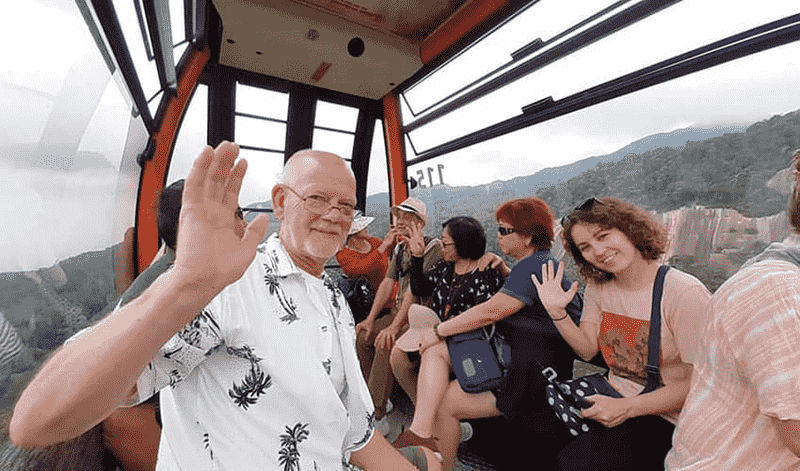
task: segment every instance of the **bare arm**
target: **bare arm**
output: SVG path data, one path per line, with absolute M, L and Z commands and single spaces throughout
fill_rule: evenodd
M 370 336 L 374 327 L 374 323 L 377 316 L 384 307 L 392 294 L 396 281 L 390 277 L 385 277 L 379 286 L 369 313 L 367 318 L 357 324 L 355 328 L 356 334 L 357 336 L 363 331 L 366 338 Z
M 139 297 L 60 349 L 44 366 L 23 393 L 15 408 L 9 428 L 12 441 L 21 446 L 46 446 L 76 437 L 101 421 L 130 397 L 140 374 L 159 349 L 175 332 L 192 319 L 224 287 L 240 278 L 255 256 L 256 248 L 266 230 L 268 217 L 259 217 L 249 225 L 242 239 L 235 234 L 235 210 L 238 204 L 238 195 L 247 162 L 241 161 L 234 166 L 239 147 L 224 141 L 216 150 L 206 147 L 195 162 L 185 183 L 175 266 L 173 270 L 158 280 Z
M 562 286 L 564 263 L 559 264 L 557 271 L 554 269 L 552 260 L 542 266 L 542 281 L 540 282 L 534 273 L 531 277 L 543 306 L 551 317 L 560 334 L 581 358 L 588 361 L 597 354 L 599 348 L 596 336 L 591 332 L 587 323 L 583 323 L 578 327 L 568 315 L 566 308 L 577 292 L 578 286 L 574 281 L 569 290 L 565 291 Z
M 770 418 L 784 444 L 796 455 L 800 458 L 800 421 L 796 420 L 780 420 L 770 416 Z
M 498 292 L 488 300 L 472 307 L 458 315 L 436 326 L 436 331 L 443 337 L 448 337 L 459 333 L 471 331 L 498 321 L 519 311 L 524 306 L 523 302 L 507 294 Z M 429 347 L 440 341 L 436 335 L 433 328 L 424 331 L 421 335 L 421 342 L 420 353 L 424 352 Z
M 351 462 L 366 471 L 410 471 L 419 469 L 414 466 L 393 447 L 381 434 L 376 432 L 365 446 L 351 454 Z
M 404 293 L 402 303 L 390 325 L 383 329 L 376 338 L 374 345 L 378 348 L 382 348 L 387 350 L 391 350 L 399 332 L 403 326 L 408 322 L 408 314 L 410 306 L 417 301 L 417 297 L 412 294 L 409 287 Z
M 458 333 L 468 332 L 487 325 L 494 323 L 519 311 L 525 304 L 518 299 L 501 292 L 498 292 L 485 302 L 476 305 L 468 309 L 462 313 L 440 324 L 437 329 L 440 334 L 445 337 L 454 335 Z

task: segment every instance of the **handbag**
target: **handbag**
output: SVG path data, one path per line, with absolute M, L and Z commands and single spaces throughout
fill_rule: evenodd
M 598 373 L 564 381 L 558 381 L 556 371 L 551 367 L 542 368 L 542 372 L 549 384 L 545 388 L 546 399 L 558 418 L 563 422 L 573 436 L 588 432 L 598 426 L 597 422 L 582 417 L 581 410 L 592 406 L 586 397 L 598 394 L 621 399 L 621 394 L 614 389 L 603 374 Z M 665 276 L 670 267 L 664 265 L 659 267 L 653 289 L 648 346 L 647 371 L 648 378 L 645 387 L 641 394 L 653 391 L 661 386 L 659 364 L 661 321 L 661 301 Z
M 477 393 L 489 390 L 497 389 L 503 385 L 511 363 L 511 350 L 509 342 L 496 329 L 493 325 L 448 337 L 447 344 L 453 370 L 462 390 L 469 393 Z
M 368 316 L 374 300 L 375 294 L 364 277 L 356 277 L 354 278 L 343 276 L 339 280 L 338 285 L 349 305 L 356 323 L 363 321 Z

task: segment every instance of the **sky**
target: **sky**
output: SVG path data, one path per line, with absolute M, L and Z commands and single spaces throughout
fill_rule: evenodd
M 118 178 L 129 170 L 120 168 L 122 151 L 141 148 L 145 135 L 130 113 L 131 100 L 118 88 L 119 77 L 102 73 L 104 66 L 73 0 L 31 0 L 12 5 L 11 20 L 0 31 L 5 66 L 0 69 L 0 185 L 6 198 L 0 200 L 0 272 L 34 268 L 88 249 L 101 249 L 121 239 L 123 230 L 133 223 L 131 202 L 137 181 Z M 800 108 L 799 71 L 800 43 L 796 42 L 607 102 L 409 168 L 409 176 L 423 176 L 423 185 L 442 182 L 453 186 L 476 185 L 531 174 L 539 170 L 614 151 L 646 135 L 692 126 L 703 127 L 730 124 L 748 124 Z M 551 95 L 555 99 L 731 34 L 800 11 L 797 0 L 773 0 L 758 2 L 714 0 L 685 0 L 614 35 L 612 39 L 586 47 L 556 65 L 525 78 L 411 134 L 416 148 L 425 148 L 520 113 L 520 107 Z M 407 96 L 416 109 L 436 100 L 443 84 L 468 83 L 508 61 L 509 54 L 536 36 L 546 40 L 569 23 L 610 0 L 572 2 L 566 11 L 561 0 L 542 0 L 501 35 L 475 48 Z M 169 181 L 183 176 L 205 140 L 204 107 L 199 88 L 176 145 Z M 267 199 L 281 162 L 253 159 L 240 201 L 244 204 Z M 382 133 L 375 132 L 368 194 L 387 191 Z M 539 20 L 556 17 L 563 22 Z M 541 13 L 549 8 L 555 16 Z M 80 87 L 91 82 L 91 90 Z

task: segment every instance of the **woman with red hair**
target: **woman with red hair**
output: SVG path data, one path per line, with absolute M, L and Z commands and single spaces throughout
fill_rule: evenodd
M 449 336 L 474 330 L 492 324 L 511 344 L 511 367 L 503 385 L 496 390 L 473 394 L 463 391 L 456 379 L 439 385 L 445 391 L 428 430 L 413 430 L 413 436 L 422 444 L 429 443 L 431 435 L 442 456 L 444 470 L 453 470 L 460 437 L 459 420 L 504 415 L 514 428 L 516 440 L 508 446 L 535 458 L 536 465 L 542 469 L 552 469 L 557 452 L 568 443 L 570 436 L 547 405 L 545 398 L 545 382 L 537 363 L 554 366 L 560 377 L 570 377 L 575 356 L 569 345 L 564 341 L 539 299 L 531 278 L 531 274 L 541 275 L 542 265 L 552 260 L 549 251 L 554 238 L 552 209 L 542 200 L 533 196 L 504 202 L 496 211 L 499 243 L 503 253 L 519 261 L 508 275 L 500 291 L 487 300 L 421 333 L 421 351 L 425 361 L 439 362 L 449 368 L 450 359 L 445 340 Z M 576 295 L 568 304 L 567 313 L 575 322 L 579 322 L 582 305 L 580 297 Z M 442 382 L 440 374 L 426 379 L 420 373 L 419 384 L 431 388 Z M 565 281 L 564 288 L 568 290 L 570 283 Z

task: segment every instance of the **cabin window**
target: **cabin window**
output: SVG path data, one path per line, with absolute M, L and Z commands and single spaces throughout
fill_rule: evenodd
M 244 207 L 271 207 L 271 191 L 283 169 L 289 97 L 287 93 L 236 83 L 236 94 L 235 142 L 241 146 L 240 155 L 248 161 L 248 170 L 240 194 L 240 205 Z M 276 223 L 276 218 L 272 218 L 272 223 Z
M 287 119 L 289 100 L 289 94 L 284 92 L 280 92 L 247 85 L 241 83 L 237 83 L 236 90 L 236 109 L 237 113 L 247 114 L 265 118 L 275 119 L 281 122 L 285 123 Z
M 524 58 L 487 73 L 482 67 L 468 65 L 490 63 L 495 59 L 474 57 L 470 63 L 459 64 L 455 59 L 404 93 L 403 114 L 404 122 L 413 125 L 409 135 L 416 153 L 421 153 L 458 138 L 520 116 L 524 106 L 549 98 L 558 102 L 625 75 L 743 31 L 795 14 L 797 8 L 790 3 L 779 2 L 764 6 L 752 4 L 733 9 L 722 0 L 703 2 L 679 2 L 562 56 L 515 81 L 509 81 L 490 93 L 431 122 L 414 128 L 413 121 L 425 118 L 425 112 L 436 109 L 526 62 L 531 58 L 537 58 L 582 33 L 599 22 L 634 5 L 629 2 L 593 20 L 588 10 L 584 12 L 588 21 L 575 30 L 567 30 L 565 36 L 555 35 L 547 44 L 547 34 L 543 35 L 545 45 Z M 480 43 L 489 42 L 495 36 L 509 35 L 516 22 L 546 6 L 548 2 L 544 0 L 533 5 Z M 483 75 L 464 88 L 455 88 L 436 77 L 460 73 L 472 77 L 478 68 Z M 449 95 L 417 102 L 411 97 L 416 93 L 420 94 L 429 87 L 433 90 L 447 90 Z M 531 39 L 539 38 L 538 26 L 543 21 L 532 16 L 528 22 L 529 31 L 521 31 L 519 36 Z M 676 34 L 677 26 L 693 34 Z M 476 46 L 464 54 L 479 54 Z M 429 108 L 420 109 L 426 103 Z
M 376 120 L 374 130 L 372 145 L 370 155 L 369 169 L 367 185 L 367 198 L 366 211 L 368 215 L 373 216 L 388 215 L 388 204 L 389 200 L 388 193 L 388 172 L 382 120 Z M 381 237 L 385 235 L 386 231 L 380 234 L 379 231 L 374 233 Z M 388 231 L 388 221 L 386 227 Z
M 318 100 L 316 108 L 315 122 L 312 140 L 314 149 L 322 149 L 335 153 L 350 162 L 352 156 L 354 139 L 359 110 L 351 107 Z
M 186 178 L 195 159 L 207 143 L 207 120 L 208 98 L 208 87 L 202 84 L 198 84 L 190 101 L 177 135 L 169 166 L 169 170 L 166 182 L 167 185 L 181 178 Z
M 161 91 L 161 86 L 153 53 L 152 41 L 150 37 L 143 8 L 140 0 L 132 1 L 117 1 L 113 2 L 122 31 L 125 37 L 127 46 L 146 100 L 148 101 L 148 107 L 151 116 L 155 116 L 158 108 Z

